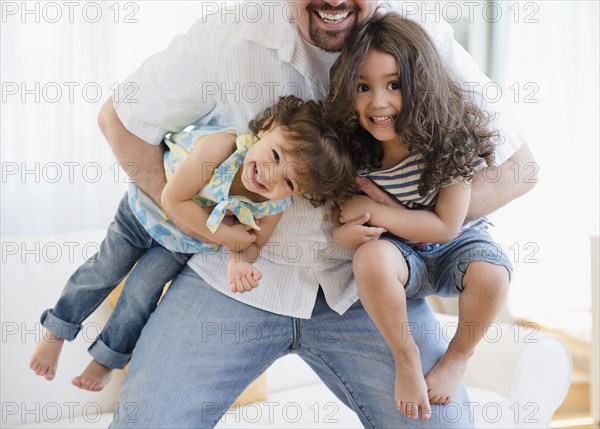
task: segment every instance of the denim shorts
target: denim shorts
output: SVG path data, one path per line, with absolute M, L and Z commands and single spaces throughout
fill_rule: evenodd
M 409 277 L 405 289 L 407 298 L 420 298 L 432 295 L 447 297 L 456 296 L 462 292 L 462 279 L 470 263 L 478 261 L 486 262 L 505 267 L 509 276 L 509 281 L 512 276 L 512 264 L 503 252 L 498 244 L 493 241 L 486 229 L 470 229 L 447 243 L 416 246 L 411 246 L 392 234 L 383 234 L 380 239 L 390 241 L 398 248 L 406 260 L 409 270 Z

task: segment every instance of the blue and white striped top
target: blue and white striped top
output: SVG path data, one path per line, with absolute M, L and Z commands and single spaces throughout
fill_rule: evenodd
M 439 187 L 433 189 L 426 194 L 421 196 L 418 189 L 420 179 L 425 167 L 421 154 L 411 151 L 407 157 L 397 165 L 385 170 L 370 172 L 367 175 L 370 179 L 387 192 L 396 197 L 401 204 L 410 209 L 419 209 L 432 208 L 435 206 L 440 189 Z M 480 218 L 472 221 L 466 222 L 456 236 L 458 236 L 468 229 L 475 228 L 485 228 L 490 223 L 484 218 Z M 461 175 L 454 177 L 450 182 L 440 187 L 444 188 L 458 183 L 466 179 Z M 473 164 L 476 172 L 486 167 L 485 160 L 480 158 Z M 431 244 L 410 240 L 402 239 L 408 244 L 416 246 Z

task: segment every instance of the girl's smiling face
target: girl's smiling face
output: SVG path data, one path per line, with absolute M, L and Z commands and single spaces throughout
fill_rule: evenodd
M 371 50 L 368 54 L 360 69 L 359 79 L 357 85 L 354 108 L 359 117 L 359 124 L 376 139 L 383 142 L 394 140 L 398 137 L 395 131 L 395 122 L 403 107 L 402 94 L 400 90 L 400 84 L 398 80 L 399 72 L 398 64 L 394 56 L 377 50 Z
M 290 144 L 284 131 L 281 126 L 274 124 L 269 129 L 258 134 L 260 138 L 248 151 L 245 156 L 241 179 L 244 186 L 247 190 L 260 195 L 269 200 L 276 200 L 303 192 L 297 179 L 305 168 L 302 160 L 290 155 L 286 148 Z

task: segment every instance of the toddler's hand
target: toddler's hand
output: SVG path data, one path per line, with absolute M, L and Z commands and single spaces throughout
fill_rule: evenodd
M 248 292 L 257 287 L 262 277 L 262 273 L 249 262 L 236 260 L 236 256 L 232 256 L 229 262 L 227 271 L 228 279 L 232 292 L 237 292 L 241 293 Z

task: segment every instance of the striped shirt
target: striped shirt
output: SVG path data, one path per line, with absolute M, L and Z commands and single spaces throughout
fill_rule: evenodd
M 264 9 L 251 20 L 238 20 L 235 14 L 218 12 L 200 18 L 187 33 L 177 36 L 165 50 L 150 57 L 129 77 L 119 85 L 123 92 L 132 81 L 136 86 L 136 103 L 119 100 L 114 106 L 121 121 L 129 131 L 149 143 L 158 144 L 167 132 L 178 131 L 191 123 L 234 126 L 239 130 L 247 130 L 247 122 L 260 111 L 275 102 L 280 95 L 294 94 L 305 99 L 323 99 L 328 83 L 328 76 L 321 72 L 329 67 L 315 67 L 311 54 L 302 40 L 292 19 L 287 19 L 288 1 L 253 3 Z M 239 301 L 279 314 L 304 318 L 310 318 L 320 284 L 323 289 L 328 305 L 338 313 L 343 314 L 358 298 L 352 272 L 352 252 L 334 245 L 331 233 L 333 228 L 329 207 L 314 208 L 304 199 L 295 197 L 295 202 L 283 215 L 270 241 L 263 249 L 256 266 L 263 274 L 260 286 L 250 293 L 234 294 L 229 291 L 226 275 L 227 255 L 222 251 L 194 256 L 188 264 L 213 287 Z M 441 55 L 460 81 L 485 83 L 489 81 L 462 48 L 454 42 L 451 28 L 437 17 L 426 14 L 428 21 L 422 23 L 433 39 Z M 509 158 L 522 143 L 510 129 L 500 126 L 501 133 L 507 139 L 495 156 L 499 163 Z M 401 2 L 394 1 L 394 9 L 401 11 Z M 412 18 L 420 18 L 421 14 L 412 14 Z
M 404 160 L 397 165 L 388 169 L 368 173 L 367 176 L 380 187 L 393 196 L 405 207 L 412 209 L 423 209 L 435 207 L 440 189 L 454 185 L 466 179 L 459 175 L 454 177 L 446 184 L 431 190 L 424 195 L 420 195 L 418 187 L 425 165 L 420 154 L 412 151 Z M 458 236 L 467 229 L 484 227 L 487 223 L 485 217 L 464 223 L 457 235 Z M 474 171 L 478 171 L 486 167 L 485 159 L 478 158 L 473 164 Z M 402 239 L 408 244 L 416 246 L 431 244 L 412 240 Z

